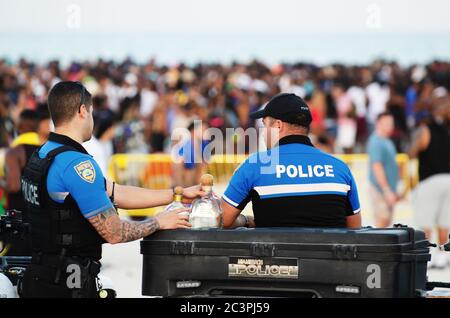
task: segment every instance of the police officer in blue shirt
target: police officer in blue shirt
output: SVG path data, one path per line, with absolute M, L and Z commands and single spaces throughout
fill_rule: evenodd
M 81 83 L 68 81 L 56 84 L 51 90 L 48 97 L 49 110 L 55 127 L 55 133 L 51 133 L 48 141 L 32 155 L 25 169 L 22 179 L 22 188 L 30 219 L 33 255 L 32 262 L 27 269 L 23 282 L 22 297 L 97 297 L 97 275 L 99 271 L 103 243 L 107 242 L 113 244 L 137 240 L 163 229 L 190 228 L 187 216 L 178 214 L 187 210 L 181 209 L 157 215 L 141 222 L 131 222 L 120 219 L 115 207 L 127 209 L 135 209 L 166 205 L 172 200 L 173 190 L 153 190 L 119 185 L 105 179 L 98 165 L 81 144 L 91 138 L 93 127 L 93 109 L 91 95 Z M 189 200 L 204 194 L 198 185 L 184 190 L 185 199 Z
M 340 227 L 357 228 L 361 227 L 360 206 L 356 184 L 348 166 L 338 159 L 315 148 L 308 137 L 309 128 L 312 118 L 308 106 L 299 96 L 284 93 L 276 96 L 270 100 L 264 109 L 250 114 L 253 119 L 262 118 L 268 151 L 251 154 L 235 172 L 222 198 L 224 226 L 230 228 L 241 226 L 255 227 Z M 254 217 L 244 216 L 241 212 L 251 199 Z

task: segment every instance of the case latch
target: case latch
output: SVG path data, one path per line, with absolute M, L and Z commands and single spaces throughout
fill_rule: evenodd
M 339 259 L 348 259 L 346 260 L 353 259 L 357 259 L 358 255 L 357 250 L 357 246 L 353 245 L 340 245 L 338 244 L 333 246 L 333 251 L 334 257 L 335 257 Z
M 188 241 L 173 241 L 171 245 L 171 253 L 175 255 L 193 255 L 194 253 L 194 242 Z
M 273 244 L 257 243 L 253 243 L 252 246 L 252 252 L 251 250 L 252 256 L 261 257 L 274 257 L 275 255 L 275 247 Z

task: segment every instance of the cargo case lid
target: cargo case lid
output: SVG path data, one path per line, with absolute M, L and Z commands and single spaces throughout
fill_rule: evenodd
M 382 229 L 365 228 L 356 230 L 346 229 L 302 228 L 265 228 L 222 230 L 217 229 L 203 230 L 170 230 L 160 231 L 145 238 L 141 242 L 141 253 L 145 255 L 171 255 L 175 254 L 194 255 L 228 256 L 234 254 L 239 255 L 279 257 L 297 254 L 303 252 L 331 252 L 337 257 L 343 254 L 347 258 L 360 258 L 361 253 L 417 253 L 428 254 L 428 243 L 423 232 L 406 227 Z

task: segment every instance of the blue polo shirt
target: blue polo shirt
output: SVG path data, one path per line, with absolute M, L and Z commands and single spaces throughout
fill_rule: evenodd
M 382 164 L 391 191 L 396 192 L 397 188 L 397 184 L 399 179 L 399 171 L 396 159 L 397 152 L 394 143 L 388 138 L 384 138 L 379 136 L 374 132 L 370 137 L 367 144 L 367 150 L 369 157 L 369 179 L 372 185 L 373 185 L 377 188 L 379 192 L 383 192 L 381 188 L 377 181 L 372 167 L 373 163 L 378 162 Z
M 346 227 L 346 217 L 361 212 L 356 183 L 348 166 L 338 159 L 315 148 L 311 143 L 308 137 L 299 135 L 292 135 L 280 139 L 278 146 L 268 151 L 252 154 L 235 172 L 223 196 L 224 201 L 242 211 L 250 199 L 252 203 L 256 226 L 261 227 L 293 226 L 304 227 Z
M 75 148 L 78 151 L 68 151 L 58 154 L 55 158 L 49 169 L 47 180 L 47 190 L 51 199 L 58 203 L 63 203 L 69 193 L 76 202 L 82 214 L 87 218 L 92 217 L 114 206 L 107 195 L 105 179 L 100 168 L 91 155 L 78 143 L 67 136 L 51 133 L 48 141 L 43 145 L 39 151 L 39 157 L 43 158 L 52 150 L 65 145 Z

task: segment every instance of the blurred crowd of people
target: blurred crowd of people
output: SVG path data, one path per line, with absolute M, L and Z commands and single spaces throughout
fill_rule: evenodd
M 195 120 L 202 120 L 202 134 L 207 127 L 218 128 L 228 137 L 227 128 L 258 128 L 261 124 L 250 119 L 249 114 L 262 107 L 274 96 L 282 92 L 290 92 L 302 97 L 310 107 L 313 119 L 309 135 L 316 146 L 329 153 L 370 153 L 370 180 L 377 227 L 388 227 L 392 221 L 394 206 L 404 196 L 398 193 L 397 184 L 399 178 L 395 154 L 402 152 L 418 158 L 420 183 L 415 197 L 421 197 L 420 204 L 443 200 L 431 198 L 436 195 L 450 199 L 448 187 L 450 168 L 449 126 L 450 120 L 450 62 L 437 61 L 424 65 L 402 66 L 394 62 L 376 61 L 369 65 L 357 66 L 335 64 L 324 66 L 303 63 L 269 65 L 256 61 L 247 64 L 235 63 L 230 64 L 160 65 L 152 60 L 142 66 L 128 59 L 120 63 L 102 60 L 94 62 L 74 62 L 65 68 L 56 61 L 41 65 L 21 59 L 18 63 L 12 64 L 0 59 L 0 148 L 4 150 L 6 177 L 0 180 L 0 190 L 5 189 L 10 203 L 18 200 L 20 192 L 20 172 L 31 152 L 45 141 L 52 127 L 46 103 L 49 91 L 60 80 L 80 81 L 93 96 L 94 118 L 94 137 L 83 145 L 95 159 L 106 175 L 110 156 L 115 153 L 139 154 L 156 153 L 171 153 L 175 144 L 184 137 L 172 134 L 178 128 L 186 128 L 187 134 L 185 146 L 176 153 L 185 159 L 174 167 L 173 184 L 187 186 L 197 183 L 206 165 L 193 160 L 194 153 L 203 152 L 209 141 L 196 138 Z M 435 206 L 433 214 L 439 227 L 439 240 L 443 244 L 448 234 L 450 217 L 445 205 Z M 429 233 L 435 224 L 430 218 L 426 207 L 414 204 L 417 223 Z M 235 148 L 240 141 L 247 152 L 253 149 L 249 139 L 236 135 L 222 143 L 222 153 Z M 5 206 L 4 197 L 0 192 L 0 209 Z M 443 257 L 439 267 L 444 268 L 446 262 Z
M 450 86 L 450 63 L 439 61 L 424 65 L 401 66 L 395 62 L 377 61 L 365 66 L 327 65 L 322 67 L 306 63 L 269 65 L 256 61 L 246 64 L 199 64 L 192 66 L 182 64 L 167 66 L 158 64 L 153 59 L 142 66 L 128 59 L 120 63 L 102 60 L 95 62 L 75 62 L 64 68 L 56 60 L 42 66 L 23 59 L 12 65 L 0 59 L 0 147 L 8 147 L 17 133 L 17 124 L 20 113 L 26 109 L 41 111 L 44 107 L 49 89 L 60 80 L 81 81 L 94 96 L 95 142 L 105 145 L 106 157 L 113 153 L 147 153 L 168 152 L 171 144 L 171 133 L 175 128 L 188 127 L 194 119 L 200 119 L 209 126 L 221 129 L 241 127 L 245 129 L 256 124 L 248 117 L 249 113 L 265 104 L 271 97 L 280 92 L 292 92 L 304 98 L 310 106 L 313 116 L 311 134 L 319 146 L 331 152 L 341 153 L 364 152 L 368 136 L 373 130 L 377 116 L 386 110 L 394 115 L 395 129 L 392 138 L 398 152 L 406 152 L 413 128 L 429 117 L 433 99 L 447 97 Z

